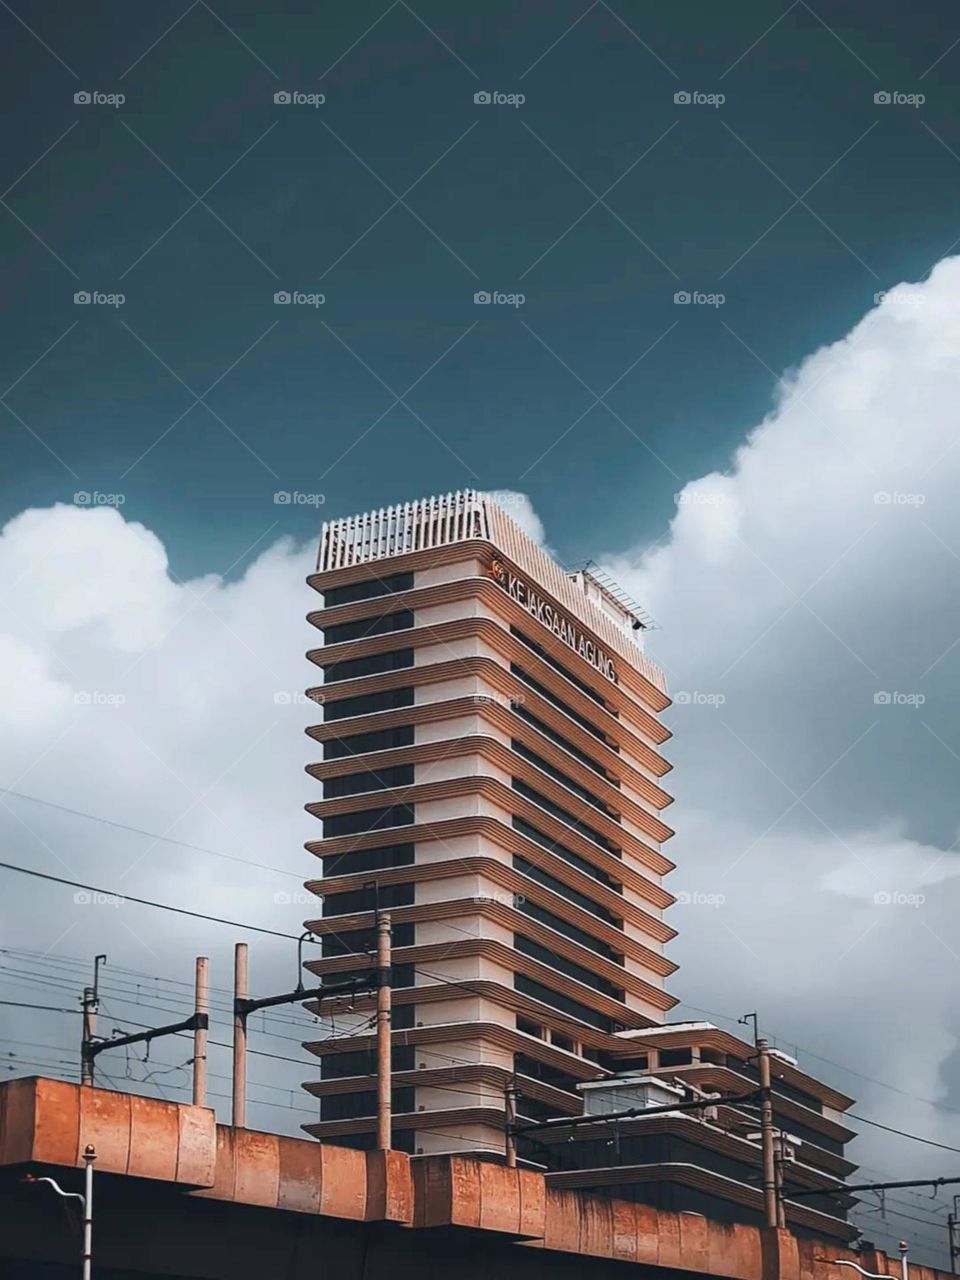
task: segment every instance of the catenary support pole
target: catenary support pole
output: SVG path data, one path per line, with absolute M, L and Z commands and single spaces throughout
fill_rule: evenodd
M 389 1150 L 391 1146 L 392 1117 L 391 1042 L 392 1002 L 391 977 L 391 916 L 387 913 L 379 913 L 377 920 L 377 1146 L 379 1150 Z
M 206 1099 L 207 1064 L 207 1049 L 208 1031 L 206 1025 L 202 1025 L 202 1020 L 198 1018 L 198 1025 L 194 1032 L 193 1085 L 193 1105 L 204 1106 Z M 209 1014 L 209 962 L 207 957 L 201 956 L 196 958 L 195 997 L 195 1014 Z
M 81 1058 L 81 1085 L 91 1087 L 94 1083 L 94 1058 L 89 1054 L 88 1049 L 96 1034 L 96 999 L 93 987 L 84 987 L 82 1001 L 82 1035 Z
M 236 1128 L 246 1128 L 246 1066 L 247 1016 L 245 1012 L 234 1011 L 233 1061 L 232 1125 Z M 234 991 L 235 1001 L 248 998 L 248 945 L 242 942 L 235 945 Z
M 513 1168 L 517 1165 L 516 1130 L 517 1118 L 517 1092 L 516 1079 L 514 1075 L 505 1088 L 505 1153 L 507 1166 Z
M 767 1227 L 778 1227 L 778 1214 L 774 1144 L 774 1134 L 770 1060 L 768 1041 L 759 1037 L 756 1042 L 761 1092 L 761 1128 L 762 1160 L 765 1218 Z

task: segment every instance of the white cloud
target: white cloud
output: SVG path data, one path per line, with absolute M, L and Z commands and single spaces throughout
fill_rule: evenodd
M 673 887 L 695 897 L 673 911 L 681 969 L 671 985 L 689 1004 L 735 1015 L 753 1007 L 787 1042 L 917 1095 L 960 1107 L 957 911 L 959 906 L 956 799 L 960 742 L 955 693 L 960 652 L 960 428 L 960 259 L 951 259 L 898 302 L 896 291 L 840 342 L 817 352 L 781 382 L 772 412 L 745 438 L 728 473 L 708 475 L 683 488 L 666 542 L 606 557 L 606 566 L 663 624 L 652 646 L 677 691 L 702 694 L 671 711 L 675 838 Z M 171 579 L 163 546 L 154 534 L 109 509 L 25 511 L 0 535 L 0 700 L 9 728 L 0 738 L 0 784 L 291 873 L 287 877 L 70 817 L 0 793 L 0 828 L 12 861 L 297 933 L 305 908 L 273 901 L 310 871 L 301 843 L 317 832 L 301 806 L 317 792 L 302 767 L 313 755 L 301 732 L 312 712 L 295 698 L 310 676 L 302 654 L 314 638 L 302 618 L 314 602 L 304 583 L 314 550 L 279 541 L 229 584 L 214 574 L 182 585 Z M 228 986 L 231 935 L 133 907 L 79 910 L 59 891 L 32 888 L 9 899 L 4 936 L 77 956 L 107 949 L 112 961 L 188 979 L 191 950 L 211 950 L 215 986 Z M 960 1145 L 958 1118 L 801 1055 L 801 1063 L 861 1097 L 864 1113 Z M 932 1149 L 871 1135 L 860 1142 L 872 1166 L 902 1177 L 940 1167 Z M 295 977 L 294 948 L 265 939 L 254 948 L 254 986 L 278 989 Z M 545 531 L 525 494 L 494 495 L 539 543 Z M 877 899 L 884 894 L 924 897 L 924 903 Z M 126 699 L 80 702 L 80 692 Z
M 774 408 L 738 450 L 728 473 L 705 476 L 681 490 L 669 535 L 660 546 L 607 556 L 605 565 L 663 625 L 650 647 L 669 670 L 672 688 L 690 695 L 669 714 L 677 836 L 667 850 L 679 865 L 674 883 L 726 898 L 719 908 L 677 908 L 674 955 L 683 965 L 672 986 L 686 999 L 722 1011 L 759 1007 L 767 1026 L 834 1061 L 955 1109 L 960 1105 L 960 953 L 952 923 L 960 906 L 955 794 L 960 745 L 956 698 L 960 627 L 960 436 L 955 407 L 960 399 L 960 258 L 943 261 L 924 283 L 893 292 L 841 341 L 815 353 L 780 383 Z M 805 1064 L 861 1098 L 861 1110 L 888 1123 L 960 1145 L 958 1118 L 808 1059 Z M 900 1177 L 941 1166 L 934 1149 L 865 1132 L 859 1157 Z

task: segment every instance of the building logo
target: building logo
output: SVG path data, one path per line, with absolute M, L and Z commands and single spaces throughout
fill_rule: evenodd
M 490 563 L 490 576 L 501 585 L 511 598 L 593 667 L 613 682 L 617 680 L 615 664 L 608 654 L 537 592 L 530 584 L 507 568 L 502 560 L 495 558 Z

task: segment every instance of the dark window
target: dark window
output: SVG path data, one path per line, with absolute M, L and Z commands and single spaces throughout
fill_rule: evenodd
M 320 981 L 320 985 L 324 987 L 355 980 L 361 983 L 368 982 L 373 975 L 373 970 L 369 966 L 363 969 L 330 973 L 323 976 Z M 392 965 L 392 986 L 396 988 L 413 986 L 415 973 L 414 966 L 409 964 Z M 351 951 L 345 954 L 356 954 Z M 326 957 L 329 958 L 329 950 Z
M 518 778 L 512 778 L 512 785 L 514 790 L 604 849 L 616 856 L 620 854 L 619 849 L 593 828 L 550 800 Z
M 591 805 L 616 821 L 620 821 L 619 815 L 614 812 L 601 800 L 566 774 L 535 753 L 518 740 L 514 739 L 511 743 L 512 748 L 516 753 Z
M 525 635 L 515 627 L 511 626 L 511 634 L 561 674 L 583 693 L 607 709 L 604 698 L 596 691 L 576 677 L 549 652 Z
M 376 1050 L 370 1049 L 327 1054 L 321 1057 L 321 1075 L 323 1079 L 370 1075 L 377 1074 Z M 391 1055 L 393 1071 L 413 1070 L 415 1065 L 415 1050 L 413 1046 L 394 1046 Z
M 609 777 L 605 769 L 539 718 L 518 703 L 512 707 L 516 714 L 522 719 L 534 727 L 537 731 L 568 752 L 585 765 L 608 780 L 613 785 L 620 787 L 619 781 Z
M 415 1028 L 416 1024 L 416 1006 L 412 1004 L 400 1004 L 393 1007 L 391 1015 L 391 1026 L 394 1030 Z M 412 979 L 407 985 L 413 987 L 414 983 Z
M 619 749 L 613 744 L 608 742 L 604 733 L 581 715 L 570 707 L 561 699 L 551 691 L 537 681 L 520 666 L 516 664 L 511 664 L 511 673 L 515 675 L 535 692 L 563 712 L 588 732 L 607 743 L 614 751 Z
M 536 903 L 526 899 L 517 902 L 517 909 L 529 918 L 543 924 L 582 946 L 618 964 L 623 965 L 623 957 L 606 943 L 574 925 L 567 922 Z
M 513 864 L 515 869 L 584 910 L 618 928 L 622 928 L 622 921 L 597 902 L 567 885 L 538 866 L 515 854 Z
M 372 1117 L 376 1114 L 377 1095 L 375 1090 L 371 1090 L 325 1097 L 321 1099 L 321 1117 L 323 1121 Z M 405 1114 L 413 1111 L 415 1107 L 415 1090 L 411 1088 L 401 1088 L 392 1090 L 392 1107 L 395 1114 Z
M 576 1020 L 606 1032 L 612 1032 L 614 1024 L 612 1019 L 519 973 L 514 975 L 514 986 L 517 991 L 545 1004 Z
M 394 844 L 386 846 L 332 855 L 323 856 L 323 876 L 352 874 L 389 869 L 394 867 L 412 865 L 415 860 L 415 846 L 411 844 Z
M 378 771 L 372 769 L 361 772 L 343 775 L 327 779 L 323 783 L 323 794 L 325 799 L 329 799 L 411 785 L 414 781 L 414 766 L 410 764 L 385 768 Z
M 329 740 L 323 743 L 323 757 L 325 761 L 412 745 L 414 741 L 414 726 L 400 726 L 394 728 L 353 735 Z
M 379 828 L 411 825 L 415 820 L 413 807 L 408 805 L 395 805 L 374 808 L 331 816 L 323 819 L 323 828 L 324 838 L 330 838 L 368 832 Z
M 589 986 L 615 1000 L 622 1002 L 625 993 L 607 980 L 582 966 L 552 952 L 541 945 L 519 934 L 514 934 L 514 946 L 517 951 L 585 985 Z
M 402 649 L 334 663 L 324 666 L 324 685 L 411 667 L 414 665 L 413 649 Z
M 323 592 L 325 608 L 331 608 L 356 601 L 378 597 L 412 589 L 414 585 L 414 575 L 410 573 L 399 573 L 383 577 L 372 577 L 340 586 L 328 588 Z
M 578 869 L 617 892 L 621 892 L 621 886 L 615 882 L 602 870 L 558 842 L 554 841 L 521 818 L 515 816 L 511 819 L 513 828 L 545 849 L 551 852 Z
M 324 935 L 322 941 L 322 956 L 326 959 L 336 956 L 370 953 L 376 950 L 377 942 L 376 929 L 368 929 L 348 930 Z M 414 944 L 414 923 L 406 923 L 394 924 L 392 942 L 395 947 L 408 946 Z
M 649 1058 L 646 1054 L 633 1057 L 621 1057 L 601 1052 L 597 1060 L 600 1065 L 613 1072 L 646 1071 L 649 1066 Z
M 576 1085 L 578 1081 L 578 1077 L 552 1067 L 524 1054 L 517 1053 L 514 1057 L 514 1069 L 517 1073 L 568 1091 L 577 1095 Z
M 396 612 L 357 620 L 326 627 L 323 631 L 325 646 L 361 639 L 411 628 L 414 624 L 414 613 L 408 609 Z
M 540 1025 L 532 1022 L 525 1018 L 521 1015 L 517 1015 L 516 1022 L 517 1030 L 524 1033 L 535 1037 L 542 1040 L 544 1036 L 544 1030 Z
M 678 1049 L 674 1050 L 666 1049 L 661 1049 L 659 1053 L 659 1060 L 660 1066 L 667 1067 L 673 1067 L 691 1064 L 693 1060 L 692 1049 Z
M 323 707 L 323 717 L 326 722 L 414 705 L 414 691 L 412 687 L 406 687 L 351 697 L 330 702 L 325 700 Z
M 378 889 L 373 887 L 340 893 L 328 893 L 323 899 L 323 916 L 349 915 L 357 912 L 373 910 L 379 905 L 383 909 L 412 905 L 415 898 L 415 887 L 412 883 L 383 885 Z

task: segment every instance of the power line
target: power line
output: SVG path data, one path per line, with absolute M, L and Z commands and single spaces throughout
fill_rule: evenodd
M 120 899 L 156 909 L 164 910 L 180 915 L 225 925 L 235 928 L 298 942 L 299 936 L 261 926 L 248 924 L 138 897 L 133 895 L 121 893 L 46 873 L 6 862 L 0 862 L 0 869 L 10 871 L 64 886 L 102 895 L 106 898 Z
M 815 1053 L 804 1046 L 800 1046 L 790 1041 L 785 1041 L 803 1052 L 806 1056 L 873 1084 L 910 1099 L 953 1114 L 960 1114 L 960 1109 L 950 1107 L 943 1103 L 915 1094 L 863 1073 Z M 740 1020 L 729 1015 L 696 1007 L 682 1000 L 679 1007 L 736 1025 Z M 784 1037 L 777 1037 L 775 1032 L 770 1032 L 775 1038 L 784 1039 Z
M 294 872 L 231 854 L 136 827 L 131 825 L 76 809 L 39 797 L 20 792 L 10 788 L 0 787 L 0 793 L 6 794 L 74 816 L 149 838 L 155 841 L 172 844 L 193 851 L 207 854 L 265 871 L 269 871 L 296 879 L 302 883 L 303 877 Z
M 893 1134 L 948 1151 L 960 1154 L 960 1148 L 945 1144 L 891 1127 L 859 1115 L 849 1112 L 851 1118 Z
M 0 862 L 0 869 L 9 871 L 45 881 L 111 897 L 119 898 L 152 908 L 245 930 L 293 941 L 299 941 L 298 936 L 261 926 L 248 924 L 132 895 L 119 894 L 94 886 L 6 862 Z M 907 1132 L 893 1129 L 864 1117 L 854 1116 L 859 1120 L 909 1139 L 960 1153 L 960 1148 L 953 1148 Z M 464 990 L 472 994 L 472 990 L 463 983 L 452 980 L 418 967 L 417 972 L 451 987 Z M 694 1006 L 686 1005 L 693 1011 L 732 1021 L 725 1015 L 721 1015 L 705 1010 L 697 1010 Z M 282 1060 L 284 1056 L 264 1054 Z M 295 1059 L 286 1059 L 304 1065 Z
M 80 1014 L 82 1010 L 76 1009 L 69 1009 L 18 1001 L 6 1000 L 0 1000 L 0 1005 L 22 1008 L 38 1011 L 46 1011 L 69 1014 Z

